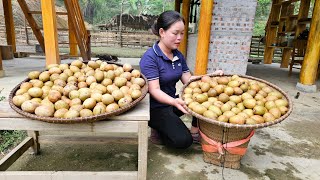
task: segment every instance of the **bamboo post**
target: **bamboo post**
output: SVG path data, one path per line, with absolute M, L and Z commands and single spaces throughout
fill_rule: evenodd
M 210 37 L 211 25 L 213 6 L 214 0 L 208 0 L 206 1 L 202 1 L 201 3 L 200 14 L 200 18 L 198 35 L 198 39 L 196 55 L 195 74 L 196 75 L 200 75 L 205 74 L 207 73 L 208 57 L 209 51 Z
M 26 44 L 29 45 L 29 35 L 28 34 L 27 21 L 25 17 L 24 22 L 25 33 L 26 39 Z
M 300 24 L 299 21 L 300 20 L 308 17 L 308 13 L 310 8 L 310 4 L 311 0 L 304 0 L 300 2 L 300 6 L 298 15 L 298 19 L 297 19 L 298 21 L 296 30 L 295 34 L 295 38 L 297 38 L 302 31 L 305 30 L 306 26 L 306 24 Z
M 305 56 L 303 62 L 300 74 L 300 83 L 304 85 L 314 85 L 317 74 L 318 64 L 319 66 L 320 50 L 319 52 L 320 46 L 320 15 L 319 17 L 320 11 L 320 0 L 316 0 L 315 2 L 310 30 L 309 34 L 307 47 Z
M 14 24 L 12 9 L 12 5 L 11 0 L 3 0 L 3 5 L 4 15 L 6 30 L 7 40 L 7 44 L 12 46 L 12 50 L 14 54 L 16 51 L 15 31 Z
M 1 51 L 1 47 L 0 50 L 0 77 L 4 77 L 5 74 L 4 73 L 2 62 L 2 58 L 1 53 L 2 55 Z
M 55 0 L 41 0 L 42 18 L 43 23 L 44 39 L 45 44 L 46 60 L 46 65 L 53 64 L 60 64 L 60 59 L 59 55 L 58 42 L 56 17 L 55 4 Z
M 72 18 L 68 12 L 68 20 L 69 36 L 69 43 L 70 55 L 73 56 L 77 56 L 78 54 L 77 42 L 74 30 L 74 28 L 70 19 Z
M 189 20 L 190 4 L 190 0 L 183 0 L 182 10 L 182 14 L 185 21 L 184 36 L 182 41 L 179 47 L 179 49 L 184 56 L 186 57 L 187 55 L 187 50 L 188 34 Z
M 289 62 L 291 55 L 292 49 L 290 48 L 284 48 L 283 50 L 281 63 L 280 68 L 288 68 Z
M 264 55 L 264 63 L 267 64 L 271 64 L 273 59 L 274 49 L 275 48 L 270 46 L 275 43 L 275 39 L 277 35 L 277 27 L 271 25 L 271 23 L 275 21 L 279 21 L 279 17 L 281 8 L 282 7 L 274 4 L 276 4 L 280 1 L 277 0 L 273 0 L 271 10 L 267 24 L 266 33 L 266 39 Z
M 121 3 L 121 9 L 120 18 L 119 33 L 119 39 L 120 47 L 122 47 L 122 20 L 123 8 L 124 0 L 122 0 Z
M 175 11 L 176 11 L 180 13 L 180 0 L 175 0 Z

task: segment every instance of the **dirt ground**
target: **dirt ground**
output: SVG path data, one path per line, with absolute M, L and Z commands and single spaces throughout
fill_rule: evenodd
M 283 180 L 306 179 L 320 179 L 320 140 L 319 121 L 320 113 L 318 109 L 320 102 L 319 89 L 317 93 L 301 93 L 298 99 L 294 98 L 298 92 L 295 88 L 298 78 L 298 72 L 295 70 L 292 76 L 288 77 L 288 69 L 279 69 L 279 64 L 265 65 L 260 64 L 256 65 L 249 64 L 247 74 L 256 77 L 264 79 L 275 84 L 285 91 L 293 101 L 294 109 L 292 113 L 286 120 L 279 124 L 257 130 L 251 140 L 246 154 L 241 161 L 241 168 L 237 170 L 228 169 L 205 163 L 202 158 L 202 153 L 201 146 L 196 144 L 185 150 L 176 150 L 149 143 L 148 160 L 148 179 L 165 180 L 171 179 L 178 180 L 183 180 L 232 179 L 279 179 Z M 76 171 L 137 170 L 137 145 L 121 144 L 95 145 L 89 144 L 78 145 L 66 144 L 43 144 L 41 147 L 41 155 L 36 156 L 30 155 L 31 151 L 27 152 L 7 170 L 11 171 L 15 170 L 42 171 L 48 170 L 53 171 Z M 10 69 L 10 62 L 4 61 L 4 69 Z M 183 118 L 186 120 L 186 124 L 190 124 L 188 118 Z M 319 88 L 319 79 L 317 83 Z

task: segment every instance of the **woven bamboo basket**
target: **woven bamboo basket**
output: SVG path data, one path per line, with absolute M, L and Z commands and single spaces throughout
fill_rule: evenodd
M 115 116 L 123 113 L 133 108 L 145 97 L 148 92 L 148 86 L 146 77 L 145 77 L 142 73 L 140 77 L 144 79 L 146 83 L 145 84 L 141 89 L 141 96 L 125 106 L 114 111 L 107 113 L 103 113 L 103 114 L 86 117 L 68 118 L 64 118 L 48 117 L 38 116 L 34 114 L 23 111 L 18 107 L 13 104 L 13 98 L 16 92 L 20 87 L 22 83 L 30 81 L 30 80 L 31 79 L 27 78 L 20 83 L 11 90 L 9 97 L 9 103 L 12 109 L 23 116 L 27 117 L 31 119 L 36 120 L 52 123 L 68 124 L 75 123 L 90 123 L 101 120 L 105 120 L 112 116 Z M 119 66 L 123 65 L 118 63 L 112 62 L 108 62 L 108 64 L 114 64 Z M 86 63 L 88 62 L 84 62 L 82 63 Z
M 245 124 L 245 125 L 234 124 L 222 122 L 208 118 L 194 112 L 186 106 L 187 111 L 198 119 L 198 123 L 199 129 L 204 135 L 213 140 L 222 144 L 238 141 L 248 138 L 253 133 L 254 129 L 266 127 L 276 124 L 281 122 L 289 116 L 292 111 L 293 106 L 292 102 L 286 93 L 278 87 L 271 83 L 261 79 L 249 76 L 243 75 L 238 75 L 239 77 L 248 79 L 253 80 L 264 83 L 278 91 L 287 99 L 289 105 L 287 113 L 272 122 L 268 122 L 260 124 L 250 125 Z M 227 150 L 223 149 L 223 154 L 216 152 L 209 152 L 203 151 L 203 158 L 205 162 L 229 168 L 236 169 L 240 169 L 240 161 L 243 155 L 233 154 L 228 152 Z M 192 80 L 183 86 L 180 92 L 180 99 L 184 100 L 183 96 L 184 90 L 191 82 L 201 80 L 201 76 L 197 78 Z M 238 146 L 237 147 L 243 148 L 247 148 L 250 140 Z M 203 145 L 210 145 L 207 141 L 202 138 L 200 143 Z M 226 74 L 222 76 L 233 76 Z M 211 75 L 211 77 L 217 76 L 219 75 Z

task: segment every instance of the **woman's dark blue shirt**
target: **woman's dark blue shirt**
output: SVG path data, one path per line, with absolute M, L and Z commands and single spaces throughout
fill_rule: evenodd
M 158 45 L 158 42 L 153 45 L 153 48 L 148 49 L 142 57 L 139 64 L 141 72 L 145 75 L 148 81 L 159 79 L 160 89 L 171 97 L 175 98 L 176 90 L 176 84 L 181 78 L 183 73 L 189 72 L 189 68 L 188 68 L 184 57 L 181 52 L 177 50 L 173 50 L 173 60 L 170 60 L 162 51 Z M 150 108 L 153 109 L 153 108 L 169 106 L 169 105 L 161 103 L 156 100 L 152 97 L 150 97 Z

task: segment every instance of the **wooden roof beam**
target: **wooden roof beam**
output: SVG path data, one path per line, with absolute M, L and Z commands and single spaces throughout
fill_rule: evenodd
M 27 13 L 32 14 L 40 14 L 41 16 L 42 12 L 43 11 L 30 11 Z M 56 12 L 57 15 L 68 15 L 68 13 L 66 12 Z
M 1 47 L 0 50 L 0 79 L 2 76 L 3 78 L 5 74 L 4 73 L 2 62 L 1 51 Z

